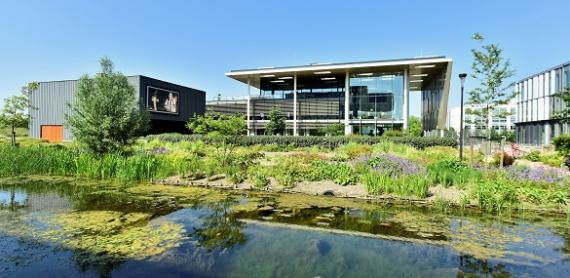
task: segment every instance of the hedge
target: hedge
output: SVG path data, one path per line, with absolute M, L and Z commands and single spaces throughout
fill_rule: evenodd
M 240 136 L 236 138 L 236 144 L 241 146 L 264 145 L 272 144 L 283 145 L 287 145 L 297 147 L 305 147 L 318 146 L 330 148 L 335 148 L 341 145 L 353 142 L 363 144 L 374 144 L 385 141 L 389 141 L 400 144 L 406 144 L 421 149 L 433 146 L 444 146 L 457 147 L 457 141 L 452 138 L 428 137 L 379 137 L 357 136 Z M 166 134 L 150 135 L 146 136 L 146 140 L 152 140 L 156 139 L 166 142 L 195 141 L 200 139 L 206 143 L 213 143 L 220 138 L 214 138 L 201 135 L 188 135 L 171 133 Z

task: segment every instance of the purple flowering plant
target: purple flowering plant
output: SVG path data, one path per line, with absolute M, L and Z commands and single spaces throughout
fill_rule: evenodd
M 530 181 L 537 182 L 542 182 L 554 184 L 563 181 L 566 175 L 563 171 L 556 169 L 552 168 L 538 167 L 524 167 L 510 166 L 505 169 L 508 176 L 513 179 Z
M 393 177 L 404 175 L 421 174 L 425 173 L 425 168 L 422 167 L 415 162 L 402 158 L 389 154 L 379 154 L 381 155 L 369 156 L 364 156 L 354 161 L 353 160 L 353 165 L 358 163 L 362 163 L 369 166 L 376 171 L 385 173 Z

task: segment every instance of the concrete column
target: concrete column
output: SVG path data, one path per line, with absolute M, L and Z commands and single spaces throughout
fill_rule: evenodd
M 543 143 L 546 145 L 551 143 L 550 140 L 550 136 L 552 131 L 551 130 L 550 124 L 546 123 L 544 126 L 544 134 Z
M 247 85 L 247 100 L 246 110 L 247 135 L 249 136 L 254 135 L 254 132 L 252 132 L 252 128 L 251 109 L 251 86 L 250 79 L 248 76 Z
M 350 119 L 349 115 L 350 111 L 350 78 L 348 70 L 347 70 L 345 74 L 345 100 L 344 119 L 345 131 L 345 135 L 351 135 L 352 133 L 352 128 L 350 124 Z
M 294 136 L 298 136 L 299 135 L 298 131 L 297 116 L 297 109 L 298 111 L 297 104 L 297 74 L 295 71 L 294 75 L 293 94 L 293 134 Z
M 403 126 L 404 130 L 408 130 L 409 112 L 409 96 L 408 75 L 408 70 L 407 67 L 404 71 L 404 88 L 403 111 Z

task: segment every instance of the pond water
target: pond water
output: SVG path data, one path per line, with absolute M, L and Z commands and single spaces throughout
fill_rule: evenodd
M 520 214 L 500 217 L 479 213 L 442 212 L 438 209 L 417 208 L 334 198 L 284 194 L 227 192 L 205 189 L 150 186 L 119 186 L 58 180 L 0 182 L 0 277 L 94 277 L 101 276 L 124 277 L 349 277 L 440 277 L 491 276 L 570 277 L 570 229 L 566 217 L 542 217 Z

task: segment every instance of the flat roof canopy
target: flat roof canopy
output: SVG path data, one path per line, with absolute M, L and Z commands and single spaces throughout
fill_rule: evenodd
M 225 75 L 236 80 L 247 84 L 249 79 L 250 85 L 259 89 L 266 89 L 260 87 L 265 87 L 268 82 L 279 82 L 281 86 L 288 87 L 292 87 L 293 79 L 293 75 L 297 73 L 298 81 L 298 87 L 302 88 L 305 82 L 309 83 L 318 82 L 324 78 L 328 78 L 339 81 L 339 83 L 344 84 L 344 77 L 347 71 L 351 74 L 364 74 L 374 72 L 388 73 L 399 71 L 408 70 L 410 76 L 409 81 L 419 80 L 420 79 L 425 82 L 415 82 L 410 84 L 411 90 L 421 90 L 422 83 L 429 83 L 429 80 L 437 75 L 437 73 L 446 72 L 452 61 L 452 59 L 442 56 L 430 57 L 384 60 L 341 63 L 314 64 L 299 66 L 277 67 L 253 69 L 235 70 L 226 73 Z

